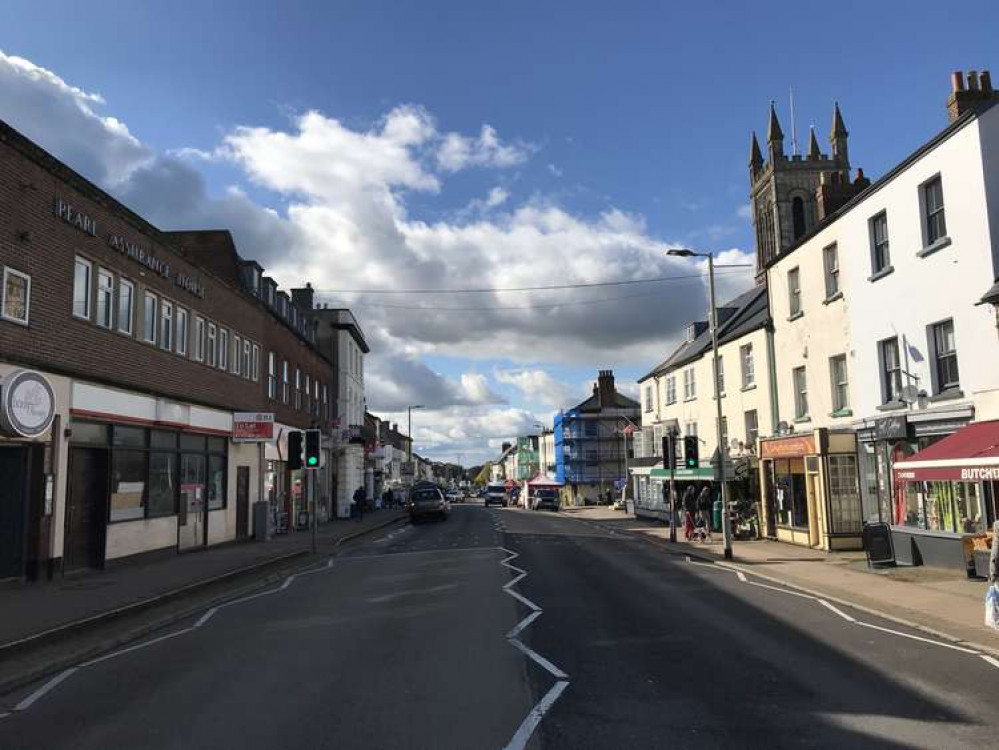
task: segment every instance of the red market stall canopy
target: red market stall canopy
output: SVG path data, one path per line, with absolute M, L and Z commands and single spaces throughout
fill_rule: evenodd
M 537 475 L 527 483 L 531 487 L 543 487 L 547 486 L 554 487 L 561 487 L 564 483 L 543 475 Z
M 999 480 L 999 421 L 987 421 L 967 425 L 951 435 L 917 453 L 905 460 L 894 464 L 895 479 L 899 481 L 962 481 L 971 482 Z

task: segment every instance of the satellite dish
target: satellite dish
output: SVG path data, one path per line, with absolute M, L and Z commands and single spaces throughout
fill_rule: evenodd
M 910 404 L 915 403 L 919 397 L 919 392 L 918 388 L 910 384 L 903 387 L 900 392 L 901 398 L 905 403 Z
M 777 428 L 777 432 L 782 435 L 788 432 L 788 422 L 783 420 L 778 423 Z

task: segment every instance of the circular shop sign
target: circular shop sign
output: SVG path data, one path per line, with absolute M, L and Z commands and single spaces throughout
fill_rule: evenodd
M 34 371 L 18 370 L 3 378 L 0 393 L 0 428 L 11 435 L 23 437 L 38 437 L 49 429 L 55 414 L 55 396 L 51 384 L 43 375 Z

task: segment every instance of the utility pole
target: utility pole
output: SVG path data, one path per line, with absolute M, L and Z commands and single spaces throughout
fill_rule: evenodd
M 675 470 L 676 462 L 676 444 L 678 437 L 678 431 L 671 427 L 669 440 L 667 441 L 671 455 L 667 457 L 667 461 L 670 468 L 669 490 L 670 498 L 670 542 L 677 542 L 676 510 Z

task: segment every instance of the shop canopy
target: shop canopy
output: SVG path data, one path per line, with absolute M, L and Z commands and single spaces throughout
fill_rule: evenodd
M 894 464 L 895 479 L 899 481 L 966 481 L 971 482 L 999 480 L 999 421 L 987 421 L 967 425 L 951 435 L 917 453 L 905 460 Z
M 557 487 L 561 487 L 564 483 L 550 477 L 539 474 L 527 482 L 530 487 L 542 487 L 546 486 Z

